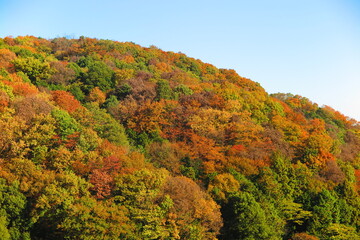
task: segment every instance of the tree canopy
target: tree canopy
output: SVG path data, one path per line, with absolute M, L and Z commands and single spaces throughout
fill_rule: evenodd
M 180 53 L 166 52 L 154 47 L 145 48 L 130 42 L 120 42 L 82 37 L 78 39 L 57 38 L 48 40 L 31 36 L 0 39 L 0 235 L 2 239 L 234 239 L 360 239 L 360 127 L 358 122 L 327 106 L 321 107 L 304 97 L 287 93 L 268 94 L 259 84 L 237 74 L 234 70 L 222 69 Z

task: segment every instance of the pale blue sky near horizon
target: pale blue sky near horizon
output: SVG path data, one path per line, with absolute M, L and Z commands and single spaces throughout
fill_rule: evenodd
M 235 69 L 240 75 L 260 83 L 268 93 L 282 92 L 302 95 L 321 105 L 328 105 L 348 116 L 360 120 L 360 0 L 255 0 L 251 1 L 239 0 L 206 1 L 200 0 L 165 1 L 157 0 L 150 1 L 142 0 L 133 1 L 125 0 L 64 0 L 60 1 L 50 0 L 0 0 L 0 37 L 32 35 L 45 38 L 86 36 L 101 39 L 109 39 L 123 42 L 131 41 L 146 47 L 154 45 L 166 51 L 182 52 L 190 56 L 212 64 L 217 67 Z

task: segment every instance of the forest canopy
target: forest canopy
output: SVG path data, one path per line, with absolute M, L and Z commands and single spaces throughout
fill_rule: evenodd
M 0 236 L 4 239 L 225 239 L 290 239 L 294 240 L 317 239 L 360 239 L 360 124 L 328 106 L 319 106 L 304 97 L 287 93 L 269 94 L 256 82 L 238 75 L 234 70 L 222 69 L 180 53 L 166 52 L 154 46 L 146 48 L 130 42 L 120 42 L 82 37 L 78 39 L 57 38 L 48 39 L 27 36 L 0 38 Z

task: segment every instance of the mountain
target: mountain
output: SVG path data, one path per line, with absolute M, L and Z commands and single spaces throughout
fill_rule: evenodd
M 166 52 L 154 46 L 147 48 L 128 42 L 120 42 L 82 37 L 75 39 L 58 38 L 50 40 L 29 36 L 15 38 L 7 37 L 0 40 L 0 234 L 3 239 L 266 239 L 360 239 L 360 125 L 328 106 L 320 107 L 305 97 L 289 94 L 269 94 L 257 83 L 238 75 L 234 70 L 222 69 L 180 53 Z

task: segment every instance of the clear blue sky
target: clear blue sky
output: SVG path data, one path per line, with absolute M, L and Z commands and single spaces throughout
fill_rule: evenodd
M 241 75 L 260 83 L 269 93 L 282 92 L 302 95 L 321 105 L 326 104 L 353 118 L 360 120 L 360 0 L 220 0 L 216 1 L 188 0 L 175 1 L 145 0 L 26 0 L 0 0 L 0 37 L 26 35 L 48 38 L 68 36 L 73 37 L 85 36 L 122 41 L 131 41 L 144 46 L 154 45 L 166 51 L 182 52 L 190 56 L 212 64 L 220 68 L 233 68 Z

